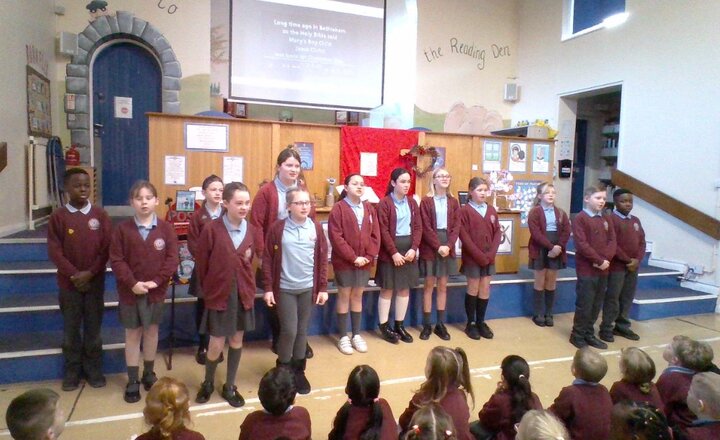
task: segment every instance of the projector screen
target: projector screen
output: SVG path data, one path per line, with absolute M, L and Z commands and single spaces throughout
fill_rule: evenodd
M 369 109 L 382 105 L 383 89 L 384 30 L 385 5 L 383 0 L 231 0 L 231 16 L 230 94 L 232 99 L 247 101 L 281 103 L 345 109 Z

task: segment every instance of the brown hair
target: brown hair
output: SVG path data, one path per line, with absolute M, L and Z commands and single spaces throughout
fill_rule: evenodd
M 132 200 L 138 196 L 139 192 L 143 189 L 147 189 L 151 192 L 153 196 L 157 198 L 157 189 L 153 184 L 146 180 L 137 180 L 130 189 L 129 194 L 129 199 Z
M 489 188 L 489 184 L 487 180 L 485 178 L 479 177 L 475 177 L 471 178 L 468 184 L 468 188 L 469 192 L 470 192 L 474 191 L 477 187 L 484 184 L 485 185 Z
M 59 396 L 56 392 L 49 389 L 48 388 L 30 390 L 13 399 L 7 409 L 6 416 L 6 423 L 12 437 L 16 439 L 31 439 L 42 438 L 45 433 L 53 426 L 55 420 Z
M 710 365 L 714 356 L 712 347 L 705 342 L 694 340 L 685 336 L 679 335 L 673 338 L 672 346 L 673 354 L 678 358 L 680 366 L 699 372 L 706 371 Z
M 276 163 L 278 167 L 282 165 L 286 160 L 292 157 L 296 159 L 300 163 L 302 163 L 300 155 L 297 150 L 296 151 L 292 145 L 288 145 L 285 149 L 280 152 L 277 158 Z
M 403 440 L 455 440 L 458 438 L 452 418 L 448 414 L 440 405 L 433 403 L 429 403 L 415 412 L 410 422 Z
M 638 385 L 639 389 L 645 394 L 651 393 L 652 383 L 656 373 L 656 368 L 653 360 L 647 353 L 640 349 L 635 347 L 629 347 L 621 350 L 621 355 L 619 363 L 622 371 L 624 380 L 632 384 Z
M 573 369 L 574 367 L 576 377 L 585 381 L 595 383 L 600 382 L 607 372 L 608 368 L 606 360 L 599 354 L 587 347 L 584 348 L 577 350 L 573 359 Z
M 425 403 L 436 402 L 440 402 L 445 396 L 451 387 L 457 387 L 463 390 L 470 395 L 474 405 L 474 395 L 470 378 L 469 367 L 466 354 L 462 348 L 458 348 L 452 349 L 448 347 L 439 346 L 432 349 L 428 355 L 425 370 L 427 379 L 421 386 L 418 392 L 421 402 Z
M 598 192 L 603 192 L 605 191 L 605 187 L 600 185 L 594 185 L 585 188 L 583 194 L 583 198 L 592 196 L 594 194 Z
M 553 183 L 549 182 L 542 182 L 536 186 L 536 196 L 533 202 L 533 206 L 535 206 L 539 205 L 541 201 L 541 197 L 545 192 L 547 188 L 555 188 Z
M 239 191 L 244 192 L 249 192 L 248 187 L 244 183 L 240 182 L 230 182 L 224 186 L 223 193 L 223 200 L 229 202 L 234 196 L 235 192 Z
M 146 397 L 146 405 L 143 411 L 144 417 L 147 424 L 151 425 L 151 431 L 159 434 L 162 439 L 171 439 L 174 432 L 186 427 L 190 423 L 189 402 L 189 392 L 185 384 L 171 377 L 162 377 L 151 388 Z

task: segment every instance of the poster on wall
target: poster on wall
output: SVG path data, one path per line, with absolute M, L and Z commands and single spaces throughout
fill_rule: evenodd
M 165 176 L 164 183 L 167 185 L 186 185 L 186 156 L 165 155 Z
M 114 117 L 124 119 L 133 119 L 133 97 L 126 97 L 114 96 Z
M 27 78 L 27 106 L 28 128 L 28 135 L 48 138 L 52 136 L 52 124 L 50 94 L 50 82 L 46 77 L 28 65 L 26 68 Z
M 234 182 L 243 182 L 244 172 L 243 168 L 244 162 L 243 157 L 237 156 L 224 156 L 223 159 L 223 180 L 225 183 Z
M 435 149 L 438 154 L 433 167 L 433 170 L 437 169 L 441 167 L 445 167 L 446 159 L 446 148 L 444 147 L 435 147 Z
M 185 147 L 189 150 L 197 150 L 221 152 L 227 152 L 229 148 L 229 125 L 223 124 L 209 124 L 185 123 Z
M 549 170 L 549 144 L 533 144 L 533 156 L 532 173 L 547 173 Z
M 542 182 L 538 180 L 529 181 L 517 180 L 514 183 L 514 193 L 511 197 L 512 202 L 511 209 L 521 212 L 521 227 L 527 227 L 527 217 L 533 206 L 536 195 L 536 187 Z
M 378 155 L 377 153 L 361 152 L 360 155 L 360 172 L 361 176 L 373 177 L 377 177 L 377 165 Z
M 500 171 L 501 169 L 501 155 L 502 143 L 498 141 L 494 141 L 486 140 L 483 146 L 483 172 Z
M 501 240 L 498 249 L 497 254 L 512 254 L 513 227 L 513 219 L 500 219 L 499 221 L 501 232 Z
M 525 173 L 527 169 L 527 143 L 514 142 L 510 144 L 509 151 L 509 163 L 508 167 L 510 172 L 518 172 Z
M 299 153 L 301 160 L 301 169 L 306 170 L 312 170 L 314 167 L 314 144 L 306 142 L 295 142 L 294 145 L 295 148 Z

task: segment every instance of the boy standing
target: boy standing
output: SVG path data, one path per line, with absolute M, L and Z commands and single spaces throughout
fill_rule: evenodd
M 607 345 L 594 336 L 594 325 L 600 312 L 607 287 L 608 270 L 616 249 L 615 231 L 611 225 L 611 220 L 601 213 L 606 201 L 606 191 L 592 185 L 584 190 L 584 209 L 577 214 L 572 224 L 572 228 L 576 249 L 576 270 L 577 274 L 576 295 L 576 307 L 570 341 L 576 348 L 582 348 L 588 345 L 601 349 L 606 349 Z
M 599 334 L 601 339 L 607 342 L 614 342 L 614 334 L 634 341 L 639 340 L 639 336 L 630 327 L 629 313 L 635 296 L 638 276 L 638 267 L 644 257 L 646 244 L 644 231 L 638 218 L 629 214 L 633 207 L 633 194 L 627 189 L 617 189 L 613 194 L 615 208 L 611 217 L 617 245 L 615 255 L 612 260 L 609 271 L 607 292 L 605 297 L 602 320 Z
M 62 347 L 64 359 L 64 375 L 62 385 L 63 391 L 71 391 L 77 388 L 82 374 L 86 377 L 89 385 L 96 388 L 105 386 L 106 380 L 102 372 L 102 342 L 100 334 L 104 309 L 105 276 L 111 232 L 111 220 L 105 211 L 89 202 L 90 178 L 87 172 L 77 167 L 67 171 L 64 178 L 64 188 L 70 200 L 65 206 L 53 212 L 49 221 L 48 236 L 48 255 L 57 267 L 57 280 L 59 288 L 59 303 L 64 322 L 64 337 Z

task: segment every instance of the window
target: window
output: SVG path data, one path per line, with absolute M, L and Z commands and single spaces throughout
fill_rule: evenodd
M 567 39 L 593 31 L 602 28 L 603 22 L 608 17 L 625 12 L 625 0 L 566 0 L 565 5 L 563 39 Z

